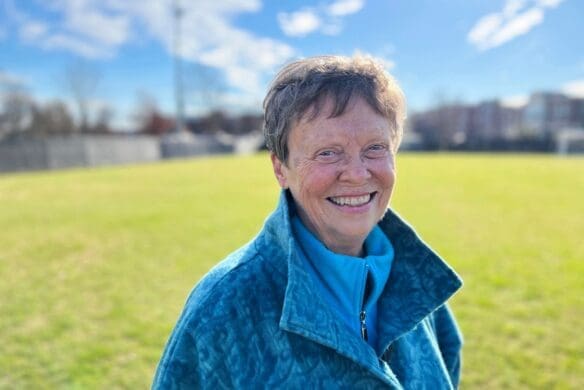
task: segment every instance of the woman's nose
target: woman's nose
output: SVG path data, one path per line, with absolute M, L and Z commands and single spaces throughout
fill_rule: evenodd
M 352 158 L 341 166 L 341 171 L 339 177 L 340 180 L 348 183 L 355 184 L 362 184 L 371 177 L 371 173 L 367 164 L 361 156 L 359 156 Z

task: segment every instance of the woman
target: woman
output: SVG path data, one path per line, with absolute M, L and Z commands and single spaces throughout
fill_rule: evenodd
M 153 388 L 255 388 L 259 387 L 362 388 L 450 389 L 459 386 L 461 336 L 445 301 L 462 285 L 460 279 L 416 234 L 399 216 L 387 208 L 396 179 L 395 156 L 400 142 L 405 114 L 405 102 L 400 88 L 379 64 L 370 59 L 327 56 L 300 60 L 285 67 L 274 80 L 264 102 L 264 132 L 276 178 L 282 189 L 279 204 L 257 236 L 210 271 L 193 290 L 163 355 L 153 384 Z

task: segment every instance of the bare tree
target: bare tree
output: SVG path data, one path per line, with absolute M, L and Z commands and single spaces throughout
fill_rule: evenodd
M 145 92 L 138 92 L 137 105 L 133 116 L 136 127 L 140 133 L 155 135 L 161 135 L 171 130 L 175 125 L 175 121 L 161 112 L 154 97 Z
M 29 95 L 19 90 L 14 90 L 5 94 L 3 99 L 2 110 L 0 113 L 0 138 L 8 134 L 13 133 L 24 132 L 29 127 L 32 117 L 33 112 L 35 107 L 35 103 Z
M 109 106 L 102 106 L 98 111 L 95 125 L 92 130 L 98 133 L 112 133 L 111 122 L 113 119 L 115 114 L 113 109 Z
M 89 131 L 90 103 L 95 94 L 100 77 L 100 72 L 93 66 L 86 62 L 80 61 L 76 61 L 67 66 L 63 75 L 63 84 L 72 97 L 76 106 L 79 119 L 79 128 L 81 132 Z
M 31 123 L 29 127 L 29 131 L 34 134 L 38 134 L 44 136 L 52 134 L 72 134 L 75 130 L 73 118 L 67 106 L 61 100 L 55 100 L 42 106 L 35 106 L 33 110 Z

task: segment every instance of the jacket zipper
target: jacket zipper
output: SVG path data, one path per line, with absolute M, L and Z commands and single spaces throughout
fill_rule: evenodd
M 361 334 L 363 340 L 368 341 L 368 337 L 366 323 L 366 311 L 364 310 L 363 309 L 360 313 Z
M 359 314 L 360 327 L 362 339 L 367 342 L 368 340 L 368 336 L 366 323 L 366 319 L 365 300 L 366 299 L 365 294 L 367 289 L 368 277 L 368 266 L 369 265 L 365 264 L 365 282 L 363 288 L 363 294 L 361 302 L 361 310 Z

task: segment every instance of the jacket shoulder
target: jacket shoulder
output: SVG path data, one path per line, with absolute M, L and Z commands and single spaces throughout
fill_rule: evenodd
M 274 286 L 278 284 L 275 279 L 282 274 L 280 268 L 286 265 L 274 264 L 272 260 L 265 257 L 256 239 L 231 254 L 208 272 L 197 284 L 193 289 L 185 305 L 185 311 L 200 319 L 226 315 L 233 319 L 233 310 L 244 305 L 254 304 L 250 302 L 262 296 L 269 296 L 273 291 Z
M 167 388 L 200 387 L 199 380 L 209 381 L 211 373 L 229 372 L 228 368 L 224 367 L 226 360 L 236 359 L 238 355 L 238 345 L 250 338 L 262 326 L 277 327 L 281 309 L 285 286 L 278 279 L 281 275 L 271 260 L 265 258 L 260 251 L 256 239 L 229 255 L 206 274 L 191 291 L 181 315 L 171 335 L 158 368 L 153 388 Z M 230 387 L 229 383 L 218 384 L 218 387 Z M 272 321 L 265 321 L 270 317 L 274 317 Z

